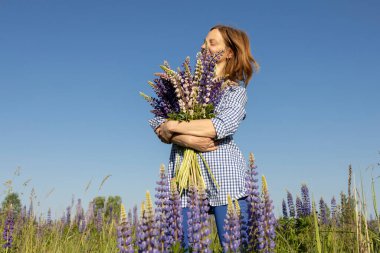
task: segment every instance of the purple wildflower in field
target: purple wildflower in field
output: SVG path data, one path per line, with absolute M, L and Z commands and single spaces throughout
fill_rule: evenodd
M 301 198 L 297 195 L 296 200 L 296 217 L 299 218 L 303 217 L 303 207 Z
M 109 212 L 107 213 L 109 214 L 108 217 L 107 224 L 111 224 L 113 220 L 113 208 L 111 205 L 108 209 Z
M 51 214 L 51 210 L 49 207 L 47 215 L 47 225 L 50 227 L 52 223 Z
M 334 220 L 332 221 L 336 223 L 338 222 L 337 217 L 337 206 L 335 196 L 333 196 L 331 200 L 331 219 Z
M 188 235 L 189 247 L 191 248 L 192 252 L 200 252 L 201 248 L 201 242 L 200 244 L 201 236 L 201 225 L 200 202 L 198 192 L 196 187 L 191 181 L 190 184 L 188 192 L 188 205 L 189 209 L 187 213 L 188 221 L 187 220 L 188 230 Z
M 138 213 L 138 209 L 136 204 L 133 208 L 133 224 L 132 222 L 133 227 L 137 228 L 139 223 Z
M 154 213 L 153 210 L 152 203 L 149 191 L 147 191 L 146 196 L 146 205 L 143 204 L 141 210 L 142 215 L 141 216 L 141 221 L 139 222 L 139 226 L 136 232 L 137 239 L 137 243 L 139 247 L 139 252 L 144 252 L 148 253 L 159 252 L 158 247 L 157 235 L 155 227 Z
M 42 239 L 44 235 L 46 230 L 45 231 L 46 227 L 44 223 L 43 224 L 43 219 L 40 215 L 38 222 L 36 222 L 36 238 L 37 236 L 38 240 L 41 240 Z
M 311 205 L 310 201 L 309 190 L 306 184 L 302 184 L 301 188 L 302 204 L 303 215 L 305 216 L 309 216 L 311 213 Z
M 66 209 L 66 225 L 69 225 L 70 227 L 71 223 L 71 206 L 68 206 Z
M 333 196 L 331 200 L 331 215 L 334 217 L 336 214 L 336 210 L 337 206 L 335 196 Z
M 78 227 L 79 226 L 79 228 L 78 228 L 80 233 L 83 233 L 86 229 L 87 226 L 86 221 L 87 220 L 84 219 L 80 220 Z
M 95 215 L 94 212 L 94 205 L 93 201 L 90 201 L 88 205 L 88 208 L 86 212 L 85 217 L 86 225 L 89 224 L 93 223 Z
M 82 206 L 81 199 L 78 199 L 76 208 L 75 223 L 79 228 L 81 221 L 85 219 L 84 212 L 84 210 Z
M 274 252 L 275 244 L 275 239 L 276 235 L 275 231 L 276 219 L 274 215 L 273 208 L 274 210 L 273 202 L 270 198 L 267 184 L 265 176 L 262 176 L 262 194 L 263 212 L 264 220 L 263 224 L 264 230 L 264 245 L 263 252 Z
M 211 253 L 212 251 L 210 247 L 211 245 L 211 241 L 210 236 L 211 232 L 209 218 L 208 211 L 209 213 L 209 205 L 205 188 L 199 186 L 198 191 L 200 210 L 200 226 L 201 224 L 200 231 L 201 240 L 200 243 L 200 251 L 206 253 Z
M 64 226 L 66 222 L 66 216 L 64 211 L 63 214 L 61 218 L 61 224 Z
M 258 174 L 253 153 L 250 153 L 249 158 L 249 169 L 246 178 L 247 199 L 248 211 L 247 233 L 248 237 L 247 240 L 243 240 L 242 243 L 243 248 L 247 248 L 248 252 L 260 251 L 263 247 L 263 238 L 264 234 L 263 227 L 263 223 L 262 206 L 260 196 L 258 189 L 259 188 L 257 176 Z
M 127 215 L 128 220 L 132 226 L 133 223 L 133 218 L 131 209 L 130 208 Z
M 289 216 L 294 218 L 295 216 L 295 208 L 293 200 L 293 196 L 292 195 L 288 190 L 287 193 L 287 201 L 289 212 Z
M 29 207 L 28 212 L 27 218 L 30 219 L 34 219 L 34 213 L 33 202 L 31 199 Z
M 175 243 L 176 242 L 182 242 L 183 238 L 182 224 L 183 220 L 181 208 L 181 201 L 179 192 L 176 185 L 175 179 L 173 178 L 170 183 L 170 200 L 169 204 L 170 206 L 169 211 L 170 209 L 169 224 L 169 230 L 168 241 Z
M 96 223 L 96 227 L 99 232 L 103 229 L 103 214 L 100 208 L 98 210 L 97 208 Z
M 160 170 L 160 178 L 157 182 L 155 198 L 156 198 L 155 205 L 156 203 L 155 216 L 155 227 L 158 238 L 157 237 L 160 252 L 169 252 L 169 248 L 174 242 L 169 240 L 169 225 L 170 227 L 169 220 L 170 211 L 169 200 L 169 184 L 164 165 L 161 165 Z
M 325 202 L 321 196 L 320 200 L 319 205 L 320 212 L 319 210 L 319 219 L 322 224 L 326 225 L 328 223 L 327 214 L 327 206 Z
M 235 208 L 237 212 L 239 221 L 240 229 L 240 234 L 241 248 L 244 252 L 245 249 L 247 249 L 248 238 L 247 229 L 248 231 L 247 221 L 244 217 L 242 213 L 240 208 L 239 203 L 236 199 L 235 202 Z M 243 244 L 244 243 L 246 244 Z
M 232 202 L 232 198 L 229 194 L 227 198 L 228 199 L 227 212 L 226 217 L 224 221 L 224 228 L 225 232 L 224 236 L 225 242 L 223 242 L 223 247 L 225 252 L 240 252 L 241 236 L 240 232 L 241 226 L 240 228 L 239 216 L 238 212 L 234 206 Z
M 119 253 L 134 253 L 134 246 L 132 240 L 132 227 L 130 221 L 127 217 L 125 209 L 123 205 L 121 205 L 120 219 L 120 223 L 117 227 L 117 240 L 118 244 L 117 245 L 119 249 Z
M 11 207 L 8 211 L 7 217 L 4 224 L 3 237 L 4 241 L 5 241 L 2 247 L 7 249 L 12 247 L 13 237 L 14 224 L 15 222 L 14 213 Z
M 282 210 L 283 216 L 284 218 L 288 218 L 288 215 L 286 203 L 284 199 L 282 201 Z
M 25 223 L 26 219 L 27 219 L 26 214 L 27 216 L 27 209 L 25 204 L 21 210 L 20 214 L 22 222 Z

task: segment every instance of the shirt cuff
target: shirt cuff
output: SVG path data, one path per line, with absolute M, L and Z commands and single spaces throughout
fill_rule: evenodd
M 151 126 L 154 131 L 163 123 L 164 123 L 166 119 L 162 117 L 156 117 L 152 119 L 151 119 L 148 121 L 150 126 Z
M 226 130 L 224 126 L 223 120 L 217 117 L 215 117 L 211 119 L 211 121 L 213 124 L 215 129 L 216 135 L 215 139 L 217 140 L 220 139 L 224 138 L 226 135 Z

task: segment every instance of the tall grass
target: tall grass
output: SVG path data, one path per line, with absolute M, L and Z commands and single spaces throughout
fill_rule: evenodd
M 292 216 L 288 215 L 287 209 L 283 211 L 283 216 L 278 219 L 279 225 L 277 228 L 277 242 L 276 252 L 322 252 L 335 253 L 339 252 L 368 253 L 375 253 L 380 252 L 380 238 L 379 223 L 376 199 L 375 182 L 373 176 L 371 182 L 371 188 L 373 204 L 375 211 L 375 219 L 369 219 L 367 208 L 368 204 L 365 197 L 363 181 L 361 177 L 359 191 L 354 178 L 352 183 L 352 170 L 350 165 L 349 169 L 348 194 L 341 192 L 341 196 L 340 205 L 328 207 L 321 199 L 318 213 L 314 200 L 312 215 L 304 215 L 302 208 Z M 290 211 L 292 204 L 289 202 L 287 207 Z
M 380 252 L 380 222 L 377 208 L 375 179 L 372 175 L 370 187 L 375 216 L 373 220 L 368 218 L 367 201 L 365 197 L 365 186 L 361 177 L 359 188 L 349 168 L 348 192 L 340 192 L 340 201 L 336 201 L 335 196 L 330 206 L 322 198 L 319 202 L 319 209 L 313 197 L 310 206 L 307 186 L 303 184 L 301 193 L 302 199 L 295 207 L 292 198 L 288 198 L 287 206 L 283 206 L 283 215 L 276 220 L 275 229 L 276 235 L 274 252 L 296 252 L 361 253 L 365 252 L 372 253 Z M 48 217 L 36 217 L 32 210 L 33 198 L 31 198 L 31 206 L 28 213 L 24 207 L 20 212 L 15 212 L 12 206 L 5 207 L 0 212 L 0 230 L 4 233 L 0 240 L 1 245 L 5 245 L 8 237 L 4 236 L 10 228 L 9 222 L 13 216 L 13 226 L 11 247 L 7 248 L 1 247 L 0 252 L 13 253 L 19 252 L 26 253 L 39 253 L 43 252 L 62 253 L 85 252 L 119 252 L 117 240 L 118 236 L 117 229 L 120 224 L 119 213 L 107 211 L 107 207 L 97 210 L 90 205 L 85 216 L 78 211 L 72 214 L 69 208 L 61 219 L 52 220 Z M 137 240 L 136 234 L 143 212 L 129 210 L 128 215 L 123 210 L 123 221 L 127 219 L 131 226 L 133 240 Z M 217 237 L 214 218 L 210 215 L 209 220 L 211 232 L 211 248 L 213 252 L 220 252 L 222 248 Z M 173 251 L 179 252 L 184 250 L 177 244 Z M 150 201 L 143 205 L 142 210 L 146 209 Z M 135 251 L 139 251 L 136 244 Z

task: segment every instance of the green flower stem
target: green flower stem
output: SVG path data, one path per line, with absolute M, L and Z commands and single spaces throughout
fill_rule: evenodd
M 213 174 L 212 173 L 212 172 L 207 162 L 203 156 L 202 154 L 198 153 L 204 163 L 206 168 L 207 168 L 208 172 L 210 175 L 212 179 L 218 190 L 220 189 L 220 188 Z
M 199 153 L 192 149 L 185 149 L 182 162 L 180 166 L 176 168 L 176 181 L 179 186 L 180 195 L 184 189 L 185 190 L 189 188 L 190 182 L 196 186 L 206 188 L 205 182 L 201 173 L 201 168 L 198 162 L 197 155 L 198 153 L 205 165 L 214 183 L 219 190 L 219 186 L 215 178 L 212 173 L 210 168 L 204 157 Z

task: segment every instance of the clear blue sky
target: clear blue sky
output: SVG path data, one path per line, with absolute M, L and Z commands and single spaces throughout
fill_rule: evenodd
M 72 195 L 83 200 L 86 206 L 89 200 L 98 195 L 120 195 L 128 208 L 143 201 L 147 189 L 153 193 L 161 162 L 167 165 L 170 147 L 157 140 L 147 122 L 151 117 L 149 105 L 138 95 L 139 91 L 152 92 L 147 84 L 164 60 L 168 60 L 172 67 L 178 67 L 188 55 L 193 59 L 209 29 L 219 23 L 235 26 L 246 31 L 250 37 L 253 54 L 261 66 L 261 70 L 253 79 L 248 88 L 247 117 L 234 137 L 247 158 L 250 151 L 255 154 L 259 172 L 267 177 L 270 192 L 279 215 L 286 188 L 296 195 L 302 183 L 307 183 L 316 200 L 323 196 L 328 203 L 333 195 L 339 199 L 340 190 L 347 191 L 347 165 L 352 164 L 358 183 L 362 172 L 366 192 L 370 200 L 370 173 L 365 168 L 380 161 L 380 60 L 379 46 L 380 42 L 380 5 L 378 1 L 280 1 L 100 1 L 39 1 L 1 0 L 0 5 L 0 160 L 1 200 L 6 188 L 2 183 L 12 178 L 14 190 L 22 193 L 23 202 L 27 204 L 32 187 L 36 192 L 39 212 L 45 215 L 49 206 L 58 217 L 71 202 Z M 103 178 L 112 174 L 99 192 L 99 186 Z M 18 166 L 22 169 L 19 176 L 12 175 Z M 374 169 L 374 175 L 380 175 L 380 167 Z M 85 187 L 92 178 L 92 183 L 86 193 Z M 375 184 L 380 196 L 379 178 Z M 31 178 L 26 187 L 22 184 Z

